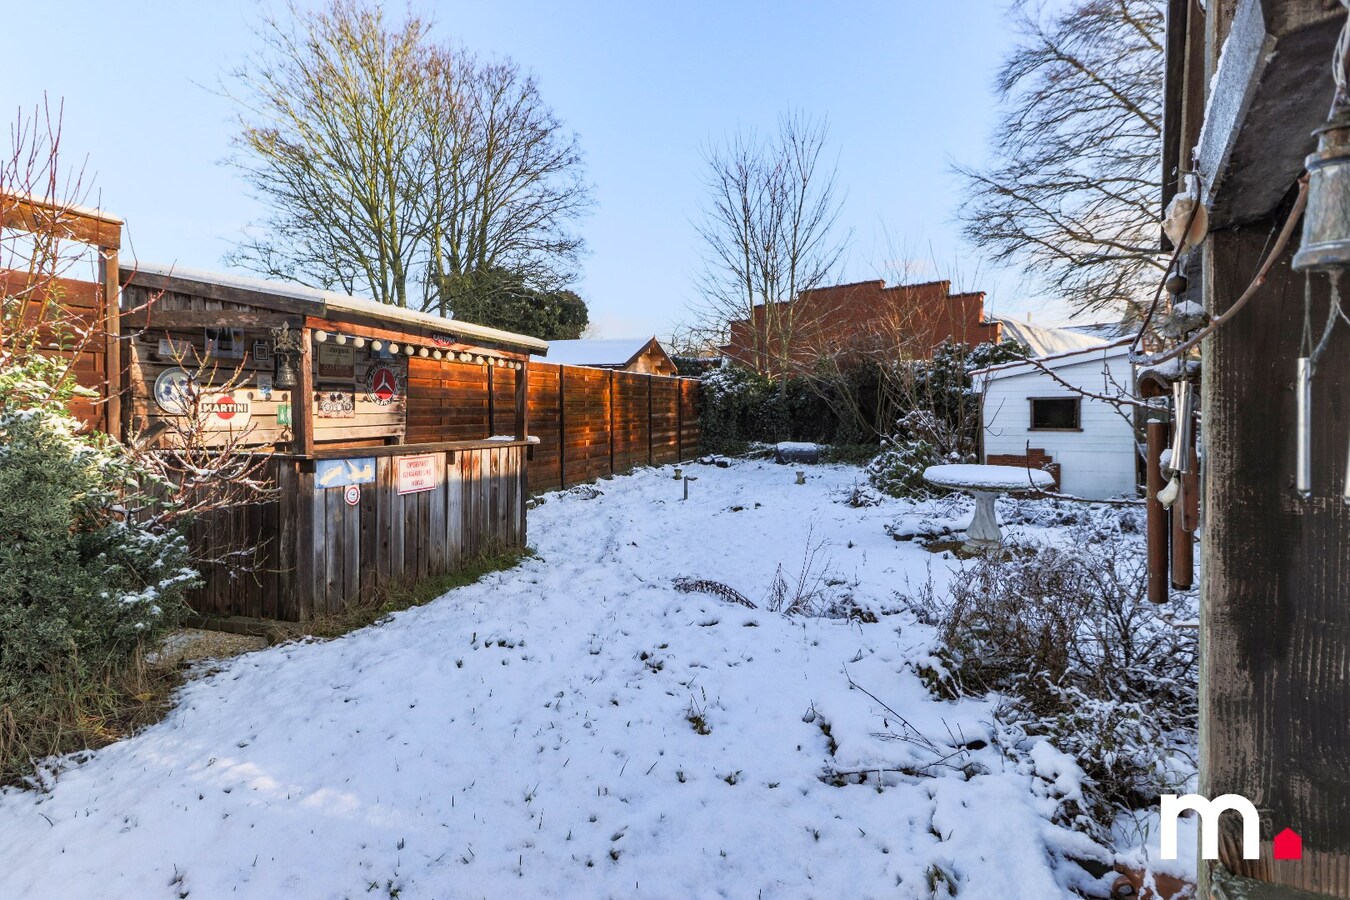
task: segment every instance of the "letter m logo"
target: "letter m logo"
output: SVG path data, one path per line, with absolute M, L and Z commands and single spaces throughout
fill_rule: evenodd
M 1259 815 L 1253 803 L 1240 795 L 1228 794 L 1209 800 L 1197 794 L 1178 795 L 1166 794 L 1161 796 L 1160 852 L 1163 859 L 1173 860 L 1177 859 L 1177 818 L 1184 809 L 1194 809 L 1200 819 L 1201 857 L 1207 860 L 1217 860 L 1219 856 L 1219 816 L 1226 811 L 1237 811 L 1243 819 L 1243 858 L 1249 860 L 1259 859 L 1260 853 Z

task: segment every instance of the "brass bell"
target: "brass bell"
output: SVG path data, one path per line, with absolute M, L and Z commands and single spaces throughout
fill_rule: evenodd
M 283 353 L 276 356 L 276 364 L 274 378 L 274 387 L 278 389 L 293 389 L 298 384 L 299 376 L 291 353 Z
M 1309 187 L 1300 249 L 1291 262 L 1296 271 L 1337 269 L 1350 266 L 1350 111 L 1341 111 L 1316 132 L 1319 138 L 1318 150 L 1306 158 L 1306 167 L 1309 173 Z

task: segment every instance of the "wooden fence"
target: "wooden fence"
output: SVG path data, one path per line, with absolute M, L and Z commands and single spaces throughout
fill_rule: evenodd
M 699 385 L 698 380 L 532 362 L 528 394 L 530 434 L 540 439 L 529 467 L 529 486 L 532 492 L 550 490 L 629 470 L 638 465 L 659 465 L 690 459 L 699 453 Z
M 327 487 L 316 481 L 316 461 L 277 455 L 267 461 L 268 476 L 277 489 L 276 499 L 216 512 L 198 522 L 187 536 L 198 554 L 222 560 L 202 567 L 207 583 L 190 598 L 193 608 L 204 615 L 243 616 L 299 621 L 334 612 L 362 598 L 368 598 L 377 586 L 453 572 L 466 560 L 494 547 L 525 546 L 525 446 L 517 443 L 437 450 L 421 447 L 393 447 L 371 451 L 375 481 L 362 486 L 358 503 L 349 506 L 341 486 Z M 435 488 L 399 494 L 397 471 L 399 457 L 430 457 Z M 229 555 L 258 541 L 264 539 L 251 563 L 242 567 Z

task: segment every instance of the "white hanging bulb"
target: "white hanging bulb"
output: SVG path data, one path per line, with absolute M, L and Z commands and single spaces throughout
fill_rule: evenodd
M 366 345 L 366 339 L 358 336 L 353 339 L 354 346 L 357 348 L 364 348 Z
M 337 333 L 335 340 L 336 344 L 341 345 L 346 345 L 348 341 L 348 336 L 342 333 Z
M 322 330 L 317 330 L 314 334 L 315 341 L 319 343 L 323 343 L 327 341 L 329 336 L 327 332 Z
M 433 351 L 432 355 L 434 359 L 439 361 L 443 358 L 443 354 L 441 350 L 438 349 Z
M 418 356 L 422 358 L 427 358 L 430 354 L 427 348 L 423 347 L 418 349 Z
M 377 339 L 371 341 L 371 349 L 377 352 L 383 350 L 383 342 Z
M 392 342 L 388 344 L 388 352 L 392 354 L 397 354 L 399 351 L 399 345 Z

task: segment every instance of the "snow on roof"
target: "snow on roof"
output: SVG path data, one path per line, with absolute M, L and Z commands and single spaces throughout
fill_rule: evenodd
M 547 361 L 551 363 L 582 366 L 624 366 L 655 338 L 651 336 L 642 338 L 557 340 L 548 343 Z
M 310 287 L 290 282 L 267 280 L 229 273 L 219 273 L 173 266 L 138 262 L 120 267 L 126 272 L 231 288 L 314 302 L 330 309 L 413 325 L 441 329 L 447 332 L 519 347 L 532 351 L 548 351 L 551 344 L 537 338 L 378 302 L 373 300 Z
M 1072 365 L 1095 357 L 1105 359 L 1128 354 L 1133 337 L 1124 337 L 1115 342 L 1033 358 L 1047 368 L 1054 369 L 1064 365 Z M 981 375 L 993 379 L 1022 374 L 1037 369 L 1028 361 L 1015 361 L 971 371 L 972 376 Z
M 1023 321 L 1001 316 L 991 316 L 991 320 L 1002 323 L 1002 335 L 1005 340 L 1013 339 L 1029 346 L 1034 357 L 1042 357 L 1082 349 L 1105 346 L 1108 342 L 1100 337 L 1065 328 L 1056 328 L 1039 326 Z

